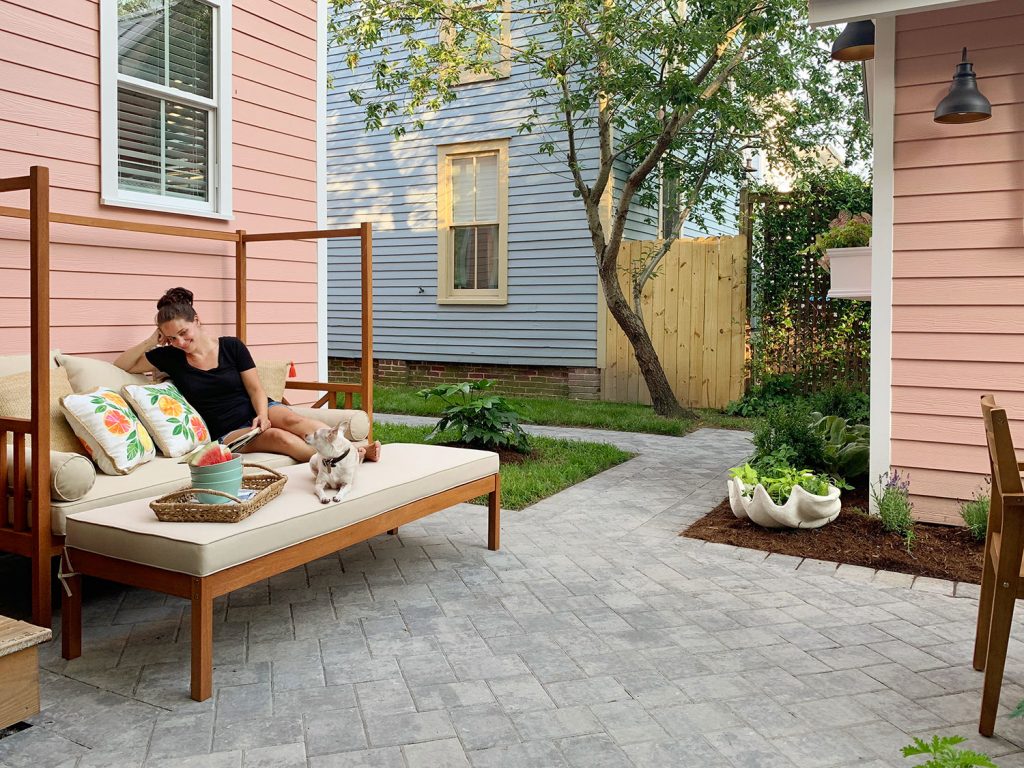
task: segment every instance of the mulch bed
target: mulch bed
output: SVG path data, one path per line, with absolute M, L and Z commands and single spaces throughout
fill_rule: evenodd
M 894 534 L 883 531 L 879 518 L 863 513 L 868 507 L 866 492 L 844 492 L 841 513 L 835 520 L 818 529 L 764 529 L 749 521 L 736 518 L 732 512 L 727 498 L 709 513 L 694 523 L 681 534 L 688 537 L 787 555 L 837 562 L 942 579 L 980 583 L 983 560 L 983 542 L 976 542 L 965 528 L 921 523 L 916 524 L 912 551 L 908 553 L 901 539 Z

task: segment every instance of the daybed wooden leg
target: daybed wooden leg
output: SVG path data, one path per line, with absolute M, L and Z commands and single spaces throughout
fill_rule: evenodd
M 213 600 L 209 588 L 204 578 L 194 578 L 192 584 L 191 611 L 191 699 L 198 701 L 204 701 L 212 695 Z
M 500 549 L 500 477 L 495 475 L 495 487 L 493 491 L 488 494 L 488 549 L 494 551 Z
M 51 570 L 52 562 L 48 552 L 36 552 L 32 558 L 32 620 L 35 625 L 51 629 L 52 623 L 52 597 Z
M 74 659 L 81 656 L 81 638 L 82 628 L 81 613 L 82 591 L 81 577 L 76 574 L 64 576 L 64 582 L 71 593 L 70 597 L 62 587 L 61 594 L 61 635 L 62 655 L 63 659 Z
M 386 532 L 390 535 L 397 535 L 399 530 L 396 526 L 396 528 L 390 529 Z
M 988 642 L 995 588 L 996 577 L 990 541 L 987 537 L 986 542 L 980 593 L 973 660 L 973 668 L 979 671 L 985 670 L 988 647 Z
M 997 586 L 994 594 L 984 674 L 979 731 L 983 736 L 992 736 L 997 713 L 1012 618 L 1016 594 L 1010 584 L 1006 582 L 1005 586 Z M 1014 576 L 996 573 L 997 582 L 1002 575 L 1006 581 Z

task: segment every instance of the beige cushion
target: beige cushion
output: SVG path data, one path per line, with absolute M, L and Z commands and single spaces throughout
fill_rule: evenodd
M 204 420 L 186 400 L 182 394 L 171 381 L 143 385 L 128 385 L 121 388 L 122 395 L 142 422 L 164 456 L 173 457 L 183 456 L 211 439 Z
M 289 362 L 281 361 L 255 361 L 256 369 L 265 392 L 272 399 L 279 401 L 283 400 Z
M 89 455 L 105 475 L 125 475 L 155 457 L 155 446 L 147 430 L 120 394 L 112 389 L 100 387 L 86 393 L 70 394 L 60 398 L 60 407 L 75 433 L 85 446 Z
M 52 501 L 74 501 L 83 497 L 92 489 L 97 475 L 95 466 L 92 461 L 82 454 L 50 451 L 50 491 Z M 13 486 L 13 478 L 14 472 L 13 461 L 14 447 L 9 444 L 7 449 L 8 463 L 7 481 L 9 486 Z M 26 478 L 29 489 L 31 486 L 32 454 L 28 453 L 26 460 Z
M 190 483 L 188 465 L 177 463 L 178 459 L 158 457 L 141 466 L 130 474 L 122 476 L 97 475 L 93 486 L 89 492 L 75 501 L 52 504 L 51 527 L 54 534 L 64 535 L 67 515 L 88 510 L 98 510 L 108 506 L 141 499 L 151 499 L 185 487 Z M 245 454 L 244 463 L 256 463 L 275 468 L 292 466 L 296 463 L 289 457 L 281 454 L 255 453 Z
M 55 368 L 50 371 L 50 450 L 72 453 L 86 453 L 62 412 L 58 401 L 63 397 L 73 393 L 65 371 Z M 31 419 L 31 374 L 27 370 L 22 372 L 0 377 L 0 416 L 27 419 Z M 27 444 L 32 444 L 29 437 Z
M 56 357 L 58 364 L 67 371 L 73 392 L 78 393 L 88 392 L 98 387 L 104 387 L 118 390 L 125 385 L 145 385 L 152 380 L 144 374 L 131 374 L 106 361 L 88 357 L 67 355 L 58 353 Z
M 31 357 L 28 353 L 23 355 L 6 355 L 0 356 L 0 377 L 31 370 Z M 56 358 L 60 353 L 59 349 L 50 350 L 48 363 L 50 368 L 57 368 Z
M 321 422 L 328 426 L 333 427 L 341 424 L 345 426 L 344 433 L 346 438 L 355 443 L 366 440 L 369 433 L 369 420 L 365 411 L 327 408 L 312 408 L 300 406 L 291 406 L 295 413 L 304 417 Z
M 67 545 L 120 559 L 193 575 L 207 575 L 375 516 L 408 503 L 499 472 L 498 455 L 492 452 L 427 445 L 393 443 L 386 446 L 381 462 L 360 464 L 351 493 L 341 502 L 324 505 L 314 496 L 312 475 L 307 465 L 283 469 L 289 480 L 280 495 L 247 519 L 235 524 L 167 523 L 158 521 L 146 502 L 138 501 L 75 514 L 67 518 Z M 481 507 L 480 514 L 484 518 L 487 511 Z

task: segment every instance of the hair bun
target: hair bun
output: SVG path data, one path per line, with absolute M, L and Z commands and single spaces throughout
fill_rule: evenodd
M 157 310 L 169 305 L 185 305 L 191 307 L 193 304 L 193 293 L 182 287 L 176 287 L 166 291 L 164 295 L 157 301 Z

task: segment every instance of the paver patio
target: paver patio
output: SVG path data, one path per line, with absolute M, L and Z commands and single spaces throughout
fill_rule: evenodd
M 1000 717 L 993 740 L 976 736 L 981 676 L 970 668 L 977 588 L 883 573 L 718 546 L 676 536 L 683 525 L 706 512 L 724 496 L 724 471 L 751 452 L 746 433 L 704 429 L 681 438 L 534 427 L 536 433 L 607 440 L 640 455 L 528 509 L 504 512 L 501 552 L 485 550 L 486 510 L 464 504 L 367 543 L 221 599 L 215 642 L 215 697 L 199 704 L 188 697 L 188 606 L 179 599 L 112 586 L 86 597 L 83 657 L 72 662 L 61 660 L 59 640 L 41 648 L 43 710 L 30 728 L 0 740 L 0 766 L 50 766 L 274 766 L 480 766 L 730 766 L 785 767 L 911 765 L 898 752 L 915 735 L 960 733 L 1006 768 L 1024 765 L 1024 723 Z M 1012 638 L 1002 699 L 1006 711 L 1024 697 L 1024 647 Z

